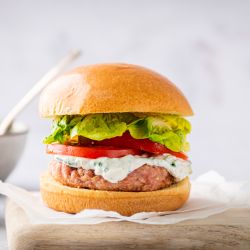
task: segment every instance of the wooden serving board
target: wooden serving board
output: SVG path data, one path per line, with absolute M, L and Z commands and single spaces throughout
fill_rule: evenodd
M 10 250 L 24 250 L 37 249 L 42 250 L 91 249 L 152 249 L 221 249 L 225 250 L 230 249 L 250 249 L 250 209 L 230 210 L 221 214 L 212 216 L 208 218 L 200 220 L 192 220 L 172 225 L 148 225 L 126 222 L 112 222 L 95 225 L 31 225 L 23 210 L 8 199 L 6 207 L 6 220 L 7 234 Z

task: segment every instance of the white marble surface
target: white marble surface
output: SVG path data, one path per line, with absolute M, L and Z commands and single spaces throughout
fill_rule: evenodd
M 190 157 L 193 162 L 194 177 L 210 169 L 215 169 L 228 178 L 238 180 L 249 179 L 250 173 L 249 153 L 250 149 L 250 137 L 249 133 L 250 123 L 249 109 L 250 105 L 250 14 L 250 1 L 240 0 L 203 1 L 195 0 L 184 1 L 152 0 L 123 1 L 109 0 L 101 1 L 93 0 L 89 1 L 43 0 L 38 1 L 26 0 L 0 0 L 0 114 L 4 115 L 44 72 L 71 48 L 79 48 L 83 50 L 83 56 L 77 65 L 104 62 L 125 62 L 144 65 L 162 73 L 167 76 L 182 89 L 190 101 L 196 114 L 190 119 L 193 125 L 193 132 L 190 138 L 192 149 Z M 40 119 L 37 110 L 37 99 L 18 117 L 29 125 L 30 133 L 26 149 L 16 169 L 9 178 L 10 182 L 34 189 L 38 188 L 39 173 L 47 167 L 48 159 L 45 154 L 44 147 L 41 143 L 42 137 L 49 132 L 49 122 Z

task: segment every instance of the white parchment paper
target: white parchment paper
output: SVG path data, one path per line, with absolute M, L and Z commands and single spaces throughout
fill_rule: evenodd
M 36 224 L 95 224 L 113 221 L 128 221 L 145 224 L 174 224 L 185 220 L 206 218 L 211 215 L 220 213 L 230 208 L 243 208 L 250 207 L 250 181 L 242 182 L 228 182 L 220 175 L 214 171 L 211 171 L 199 177 L 194 181 L 192 183 L 191 195 L 189 201 L 179 210 L 171 212 L 150 212 L 138 213 L 129 217 L 123 216 L 115 212 L 99 210 L 86 210 L 74 215 L 55 211 L 46 207 L 42 201 L 39 193 L 30 192 L 8 183 L 0 182 L 0 193 L 10 198 L 21 207 L 23 208 L 29 218 L 31 223 Z

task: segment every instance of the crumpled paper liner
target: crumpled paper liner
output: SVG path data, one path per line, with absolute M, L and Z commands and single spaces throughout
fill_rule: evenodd
M 95 224 L 114 221 L 127 221 L 145 224 L 172 224 L 191 219 L 200 219 L 205 218 L 211 215 L 217 214 L 231 208 L 243 208 L 250 207 L 250 181 L 242 182 L 228 182 L 220 175 L 214 171 L 211 171 L 199 177 L 194 181 L 192 183 L 191 193 L 189 201 L 179 210 L 170 212 L 144 212 L 135 214 L 129 217 L 121 215 L 112 211 L 94 210 L 88 209 L 76 214 L 69 214 L 61 212 L 57 212 L 47 207 L 43 204 L 39 193 L 30 192 L 11 184 L 0 182 L 0 193 L 8 197 L 21 207 L 26 213 L 29 218 L 31 223 L 36 224 Z

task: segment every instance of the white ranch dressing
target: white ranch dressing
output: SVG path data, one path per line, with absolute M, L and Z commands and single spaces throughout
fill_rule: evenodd
M 166 169 L 177 181 L 179 181 L 190 175 L 192 172 L 191 166 L 191 162 L 181 159 L 169 154 L 164 154 L 164 155 L 153 157 L 148 157 L 128 155 L 120 158 L 115 158 L 101 157 L 96 159 L 92 159 L 86 158 L 69 156 L 61 155 L 55 155 L 54 158 L 56 161 L 61 162 L 74 168 L 79 168 L 81 167 L 88 170 L 94 170 L 95 175 L 100 175 L 106 180 L 112 183 L 116 183 L 126 178 L 128 174 L 145 164 L 162 167 Z

